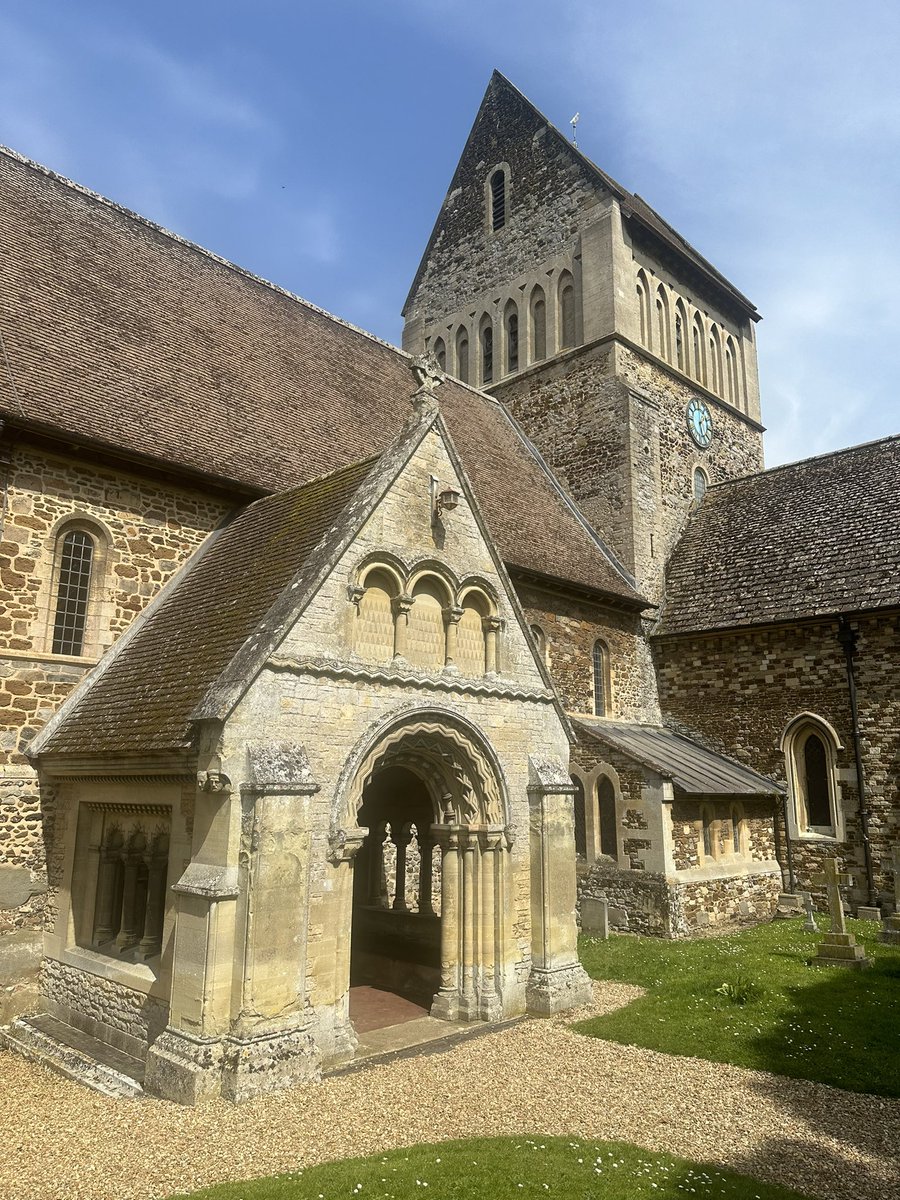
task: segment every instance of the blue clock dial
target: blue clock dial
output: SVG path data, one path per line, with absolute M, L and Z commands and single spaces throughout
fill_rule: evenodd
M 687 410 L 687 417 L 688 427 L 692 438 L 699 447 L 706 448 L 712 440 L 713 430 L 712 418 L 708 408 L 702 400 L 695 398 L 690 401 Z

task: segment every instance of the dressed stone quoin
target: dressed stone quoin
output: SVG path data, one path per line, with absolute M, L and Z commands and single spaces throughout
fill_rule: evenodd
M 1 150 L 0 459 L 5 484 L 0 586 L 0 936 L 15 948 L 16 978 L 0 978 L 0 1018 L 6 1043 L 49 1060 L 82 1055 L 82 1076 L 109 1091 L 199 1103 L 221 1094 L 237 1101 L 312 1077 L 361 1053 L 356 1004 L 373 990 L 414 1006 L 441 1030 L 576 1007 L 590 995 L 576 952 L 577 925 L 677 938 L 802 911 L 801 892 L 896 929 L 900 812 L 891 764 L 900 758 L 899 437 L 765 471 L 754 304 L 650 207 L 595 165 L 502 75 L 493 74 L 404 303 L 401 351 L 14 152 Z

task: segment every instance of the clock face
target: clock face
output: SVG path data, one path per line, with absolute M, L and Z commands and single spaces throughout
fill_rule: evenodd
M 712 439 L 713 431 L 712 419 L 708 408 L 702 400 L 695 398 L 690 401 L 687 410 L 687 420 L 690 433 L 696 444 L 702 448 L 708 447 Z

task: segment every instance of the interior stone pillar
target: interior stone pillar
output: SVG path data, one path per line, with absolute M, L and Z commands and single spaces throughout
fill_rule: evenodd
M 527 1005 L 531 1012 L 547 1014 L 587 1003 L 591 995 L 590 980 L 578 961 L 575 912 L 576 896 L 573 797 L 574 788 L 562 763 L 530 760 L 528 796 L 530 813 L 529 830 L 531 876 L 532 966 L 526 992 Z
M 397 831 L 391 830 L 391 839 L 396 849 L 395 890 L 392 906 L 394 911 L 409 911 L 406 899 L 406 860 L 407 850 L 412 838 L 411 826 L 407 824 Z
M 461 964 L 460 927 L 460 835 L 464 832 L 461 827 L 448 825 L 431 825 L 431 833 L 441 849 L 442 858 L 441 875 L 441 984 L 432 1004 L 431 1015 L 442 1019 L 454 1021 L 458 1019 L 460 1010 L 460 968 Z
M 432 858 L 434 841 L 430 834 L 419 832 L 417 837 L 420 865 L 419 869 L 418 904 L 418 913 L 434 915 L 434 908 L 432 895 L 433 879 L 433 862 Z

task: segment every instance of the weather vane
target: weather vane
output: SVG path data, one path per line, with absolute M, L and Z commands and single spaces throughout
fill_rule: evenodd
M 570 120 L 570 124 L 572 127 L 572 138 L 573 144 L 577 149 L 576 128 L 580 118 L 580 113 L 576 112 Z

